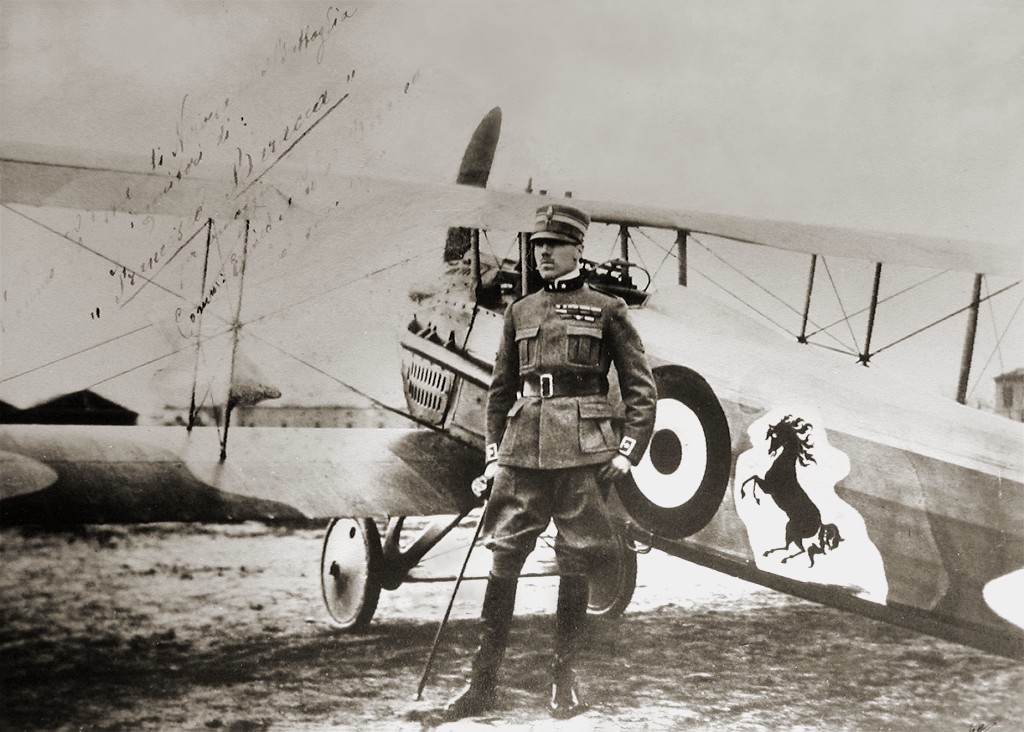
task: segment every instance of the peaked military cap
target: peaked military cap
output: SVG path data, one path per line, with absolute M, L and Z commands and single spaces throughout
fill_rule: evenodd
M 562 204 L 551 204 L 537 208 L 534 231 L 531 236 L 531 240 L 549 239 L 576 244 L 582 244 L 590 221 L 589 215 L 574 207 Z

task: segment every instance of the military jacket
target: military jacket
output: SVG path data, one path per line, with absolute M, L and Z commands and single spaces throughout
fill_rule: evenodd
M 591 289 L 580 277 L 555 283 L 508 306 L 487 401 L 487 458 L 506 466 L 555 469 L 605 462 L 620 451 L 636 465 L 646 448 L 653 430 L 657 392 L 640 337 L 631 323 L 624 300 Z M 614 363 L 622 402 L 616 406 L 608 397 L 608 372 Z M 600 384 L 585 394 L 558 395 L 561 384 Z M 536 388 L 524 388 L 524 380 L 534 386 L 543 379 L 554 386 L 555 397 L 538 395 Z

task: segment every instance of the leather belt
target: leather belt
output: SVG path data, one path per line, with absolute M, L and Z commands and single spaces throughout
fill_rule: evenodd
M 608 387 L 606 378 L 597 374 L 569 374 L 533 374 L 522 379 L 520 392 L 526 397 L 539 397 L 544 398 L 568 396 L 584 396 L 602 394 L 606 394 Z

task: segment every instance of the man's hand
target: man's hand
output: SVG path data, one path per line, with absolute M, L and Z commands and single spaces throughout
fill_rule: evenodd
M 624 477 L 630 472 L 632 465 L 628 458 L 621 454 L 617 454 L 606 463 L 599 469 L 598 476 L 601 481 L 609 483 L 613 483 Z
M 486 465 L 485 469 L 483 474 L 475 479 L 471 485 L 471 489 L 477 497 L 486 499 L 489 495 L 495 477 L 499 469 L 499 465 L 495 460 Z

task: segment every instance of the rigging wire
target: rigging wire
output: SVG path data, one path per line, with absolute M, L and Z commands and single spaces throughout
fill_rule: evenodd
M 618 233 L 617 229 L 612 237 L 612 241 L 609 253 L 605 258 L 605 261 L 608 261 L 617 257 L 619 246 Z
M 314 129 L 343 103 L 351 95 L 346 93 L 311 124 L 257 176 L 235 195 L 235 201 L 244 195 L 300 143 Z M 153 284 L 168 293 L 185 301 L 190 302 L 186 297 L 155 282 L 155 277 L 159 275 L 163 268 L 209 224 L 204 224 L 187 239 L 152 277 L 148 278 L 136 272 L 137 276 L 145 283 L 123 303 L 121 307 L 128 304 L 147 284 Z M 130 268 L 80 242 L 76 241 L 6 204 L 0 204 L 9 210 L 23 217 L 41 227 L 55 234 L 117 266 L 135 272 Z M 229 226 L 229 221 L 216 236 L 219 255 L 221 255 L 219 234 Z M 221 257 L 220 265 L 222 269 L 226 259 Z
M 1016 317 L 1024 304 L 1024 297 L 1021 298 L 1010 317 L 1002 334 L 998 336 L 996 343 L 984 365 L 978 372 L 978 377 L 975 384 L 968 394 L 968 399 L 974 392 L 981 383 L 981 376 L 987 369 L 996 352 L 1000 352 L 1001 359 L 1001 345 Z M 1001 367 L 1001 373 L 1005 367 Z M 987 296 L 987 300 L 992 296 Z
M 675 255 L 675 247 L 667 247 L 654 240 L 654 238 L 641 227 L 637 227 L 638 231 L 643 234 L 645 239 L 652 244 L 655 248 L 664 251 L 665 255 L 657 266 L 657 268 L 651 276 L 652 279 L 657 279 L 657 275 L 661 273 L 663 268 L 665 267 L 665 263 L 669 261 L 669 258 Z M 677 260 L 680 257 L 676 255 Z
M 14 208 L 7 204 L 0 204 L 5 208 L 61 238 L 117 267 L 134 272 L 131 268 L 100 252 L 88 246 L 81 241 L 77 241 L 66 235 Z M 189 302 L 185 296 L 170 289 L 139 273 L 134 273 L 142 280 L 155 286 L 169 294 L 182 300 Z
M 855 351 L 859 354 L 861 350 L 855 334 L 854 333 L 850 321 L 850 317 L 846 312 L 843 302 L 832 274 L 825 257 L 822 254 L 820 258 L 824 266 L 837 301 L 843 314 L 849 332 L 854 343 Z
M 728 267 L 743 277 L 758 288 L 783 305 L 795 314 L 802 315 L 801 311 L 795 308 L 771 291 L 746 274 L 715 251 L 697 236 L 691 235 L 691 239 L 706 251 Z M 829 349 L 854 356 L 858 354 L 849 351 L 849 347 L 833 334 L 825 332 L 825 335 L 840 345 L 839 349 L 825 347 Z M 738 296 L 734 295 L 739 301 L 759 314 L 766 317 Z M 796 339 L 796 335 L 787 328 L 779 326 L 784 332 Z M 809 319 L 816 328 L 818 324 Z
M 689 268 L 701 275 L 712 284 L 725 292 L 740 303 L 780 329 L 784 333 L 796 338 L 794 333 L 737 295 L 731 290 L 720 284 L 698 268 L 690 263 Z M 712 250 L 707 244 L 691 234 L 690 238 L 729 267 L 774 298 L 780 299 L 762 286 Z M 855 357 L 857 354 L 849 350 L 847 346 L 831 334 L 826 333 L 826 335 L 836 341 L 842 348 L 829 347 L 822 344 L 813 343 L 809 344 Z M 674 247 L 666 247 L 648 235 L 641 228 L 641 231 L 652 244 L 666 252 L 665 260 L 672 257 L 678 260 L 678 254 Z M 800 313 L 781 300 L 779 301 L 798 314 Z
M 673 253 L 671 249 L 667 249 L 665 253 L 660 262 L 652 278 L 652 279 L 657 280 L 657 278 L 664 266 L 667 261 L 672 257 Z
M 484 229 L 479 229 L 480 233 L 486 242 L 491 255 L 494 259 L 494 267 L 496 268 L 500 267 L 502 261 L 509 258 L 509 254 L 512 249 L 512 244 L 508 246 L 504 254 L 499 256 L 496 248 L 494 244 L 491 240 L 488 231 Z M 514 239 L 513 243 L 516 243 Z
M 819 343 L 809 343 L 807 344 L 809 345 L 850 356 L 857 357 L 859 354 L 849 350 L 848 348 L 840 348 Z
M 911 333 L 892 342 L 887 345 L 875 350 L 872 355 L 876 355 L 920 333 L 944 322 L 970 309 L 974 304 L 969 304 L 935 321 L 916 330 Z M 1018 281 L 1007 286 L 993 293 L 988 295 L 979 302 L 989 300 L 1002 293 L 1022 283 Z
M 300 305 L 328 294 L 343 287 L 349 286 L 367 278 L 373 277 L 394 268 L 428 255 L 430 252 L 421 252 L 333 286 L 327 289 L 273 311 L 261 315 L 243 324 L 239 323 L 239 327 L 250 325 L 278 315 Z M 67 355 L 46 364 L 42 364 L 26 371 L 4 379 L 0 383 L 19 377 L 81 354 L 122 338 L 128 337 L 134 333 L 153 326 L 149 324 L 120 335 L 72 354 Z M 122 265 L 85 245 L 66 236 L 48 226 L 17 210 L 3 204 L 7 208 L 45 229 L 120 267 Z M 95 386 L 131 372 L 177 353 L 186 348 L 195 347 L 193 342 L 188 345 L 159 357 L 137 365 L 96 382 Z M 231 331 L 235 327 L 219 316 L 213 315 L 229 326 L 225 330 L 205 338 L 204 342 Z M 159 288 L 187 302 L 187 298 L 182 294 L 173 292 L 162 285 L 139 275 L 145 280 L 150 281 Z M 201 226 L 196 233 L 203 231 Z M 398 410 L 398 414 L 406 415 Z
M 878 300 L 879 305 L 898 296 L 904 294 L 937 278 L 950 272 L 949 270 L 944 270 L 925 279 L 915 284 L 898 291 Z M 808 338 L 823 332 L 843 322 L 847 318 L 841 318 L 808 334 Z M 870 310 L 870 305 L 852 313 L 849 317 L 853 318 Z
M 414 423 L 427 428 L 459 444 L 464 444 L 441 428 L 428 421 L 417 418 L 398 408 L 388 404 L 316 365 L 276 344 L 249 331 L 248 336 L 260 341 L 290 358 L 333 381 L 368 400 L 380 408 L 400 416 Z
M 640 260 L 640 265 L 650 274 L 650 270 L 647 266 L 640 249 L 636 244 L 636 240 L 631 231 L 627 227 L 627 241 L 633 244 L 630 251 L 635 253 L 636 257 Z
M 691 265 L 691 269 L 702 276 L 712 284 L 717 287 L 766 320 L 771 323 L 784 332 L 795 338 L 795 334 L 790 333 L 785 327 L 752 305 L 743 300 L 727 288 L 717 282 L 698 268 Z
M 243 195 L 286 156 L 290 153 L 292 149 L 314 129 L 341 104 L 351 95 L 346 93 L 319 117 L 306 128 L 281 154 L 244 188 L 235 196 L 236 200 Z
M 802 315 L 801 311 L 791 305 L 774 293 L 743 272 L 737 267 L 729 262 L 723 257 L 708 246 L 696 236 L 690 236 L 695 241 L 710 254 L 716 258 L 728 267 L 739 274 L 750 283 L 754 285 L 793 312 L 798 315 Z
M 131 268 L 97 251 L 80 241 L 77 241 L 34 218 L 6 204 L 0 204 L 0 205 L 45 230 L 69 242 L 122 269 L 134 272 Z M 176 292 L 155 281 L 156 276 L 161 272 L 163 268 L 160 269 L 150 279 L 136 272 L 135 273 L 143 282 L 139 289 L 129 297 L 127 301 L 122 306 L 127 304 L 147 284 L 151 284 L 163 291 L 183 301 L 187 304 L 191 304 L 194 302 L 180 292 Z M 204 224 L 172 255 L 172 259 L 179 252 L 208 225 Z M 89 347 L 78 353 L 68 355 L 56 360 L 59 361 L 74 356 L 105 344 L 105 342 Z M 135 331 L 131 331 L 116 337 L 112 340 L 130 335 Z M 213 312 L 213 316 L 227 324 L 227 321 Z M 30 372 L 45 367 L 51 364 L 45 364 L 30 370 Z M 215 236 L 219 242 L 219 232 Z M 9 377 L 0 382 L 1 383 L 9 379 L 14 377 Z M 223 268 L 224 261 L 220 264 Z M 222 232 L 226 226 L 220 230 Z M 24 373 L 16 376 L 24 375 Z
M 48 363 L 42 364 L 15 375 L 0 380 L 1 383 L 26 375 L 68 359 L 73 358 L 151 327 L 153 324 L 147 324 L 108 339 L 70 354 L 65 355 Z M 6 204 L 0 204 L 38 226 L 105 260 L 125 269 L 130 268 L 97 251 L 80 241 L 76 241 L 68 236 Z M 154 280 L 162 268 L 151 279 L 136 273 L 143 281 L 143 285 L 122 304 L 122 308 L 148 284 L 153 284 L 158 288 L 188 303 L 189 299 L 183 295 L 167 288 Z M 96 382 L 95 386 L 144 367 L 178 352 L 184 349 L 179 349 L 150 361 L 137 365 Z M 209 223 L 202 226 L 184 243 L 175 252 L 172 258 L 193 240 Z M 228 325 L 230 330 L 230 323 L 214 313 L 214 317 Z M 197 344 L 189 344 L 185 349 Z
M 241 327 L 245 327 L 280 315 L 291 309 L 322 297 L 337 290 L 357 283 L 365 279 L 374 277 L 394 268 L 427 256 L 433 251 L 418 253 L 358 276 L 352 279 L 343 281 L 326 289 L 308 296 L 297 301 L 283 306 L 275 310 L 269 311 L 238 325 Z
M 1002 350 L 1000 346 L 1001 339 L 998 335 L 998 327 L 994 310 L 991 300 L 988 300 L 987 307 L 994 333 L 997 337 L 996 345 L 999 350 L 998 351 L 1000 369 L 1000 373 L 1004 372 L 1005 368 Z M 983 281 L 987 298 L 990 294 L 989 282 L 986 277 Z
M 203 224 L 181 244 L 161 266 L 157 271 L 153 273 L 152 279 L 148 279 L 133 293 L 123 302 L 119 304 L 122 309 L 129 303 L 149 284 L 159 276 L 166 266 L 170 264 L 178 254 L 194 240 L 204 229 L 208 229 L 210 225 L 209 219 Z
M 190 342 L 185 345 L 123 370 L 115 374 L 106 377 L 85 388 L 91 389 L 99 385 L 133 372 L 157 362 L 177 354 L 185 350 L 194 348 L 194 343 Z M 215 339 L 232 332 L 234 329 L 229 327 L 204 339 L 208 341 Z
M 147 324 L 81 349 L 79 351 L 73 352 L 13 375 L 0 379 L 0 383 L 4 383 L 35 372 L 42 369 L 52 366 L 63 361 L 83 354 L 91 350 L 93 350 L 125 338 L 152 327 L 152 324 Z

